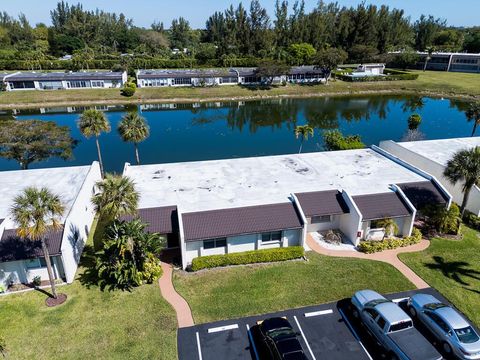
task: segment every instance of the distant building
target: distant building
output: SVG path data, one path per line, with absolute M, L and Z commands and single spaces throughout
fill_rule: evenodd
M 434 70 L 455 72 L 459 72 L 480 73 L 480 54 L 456 53 L 439 52 L 431 54 L 431 58 L 428 62 L 427 67 L 428 70 Z M 418 65 L 419 68 L 423 68 L 428 53 L 424 52 L 419 52 L 420 58 Z
M 127 76 L 126 72 L 97 71 L 99 72 L 18 72 L 5 75 L 2 79 L 7 91 L 28 90 L 50 90 L 100 88 L 121 88 L 127 80 Z
M 375 76 L 382 75 L 384 72 L 385 68 L 385 64 L 381 64 L 377 63 L 378 64 L 362 64 L 357 67 L 356 72 L 357 73 L 365 73 L 366 76 Z
M 197 86 L 244 85 L 252 85 L 266 83 L 269 79 L 259 77 L 256 72 L 256 68 L 233 68 L 229 69 L 171 69 L 149 70 L 137 70 L 137 83 L 138 87 L 190 86 Z M 290 68 L 289 73 L 281 76 L 277 76 L 273 78 L 273 83 L 280 83 L 284 82 L 295 83 L 302 83 L 323 82 L 324 78 L 321 70 L 313 66 L 299 66 Z
M 36 275 L 43 280 L 48 280 L 48 273 L 40 242 L 20 238 L 17 234 L 17 224 L 13 221 L 10 212 L 14 197 L 20 194 L 25 187 L 31 186 L 47 188 L 59 196 L 65 208 L 64 214 L 61 218 L 61 228 L 47 233 L 45 239 L 51 258 L 55 278 L 71 283 L 74 279 L 81 255 L 95 215 L 95 211 L 91 201 L 91 197 L 95 190 L 95 183 L 101 179 L 100 169 L 97 161 L 90 166 L 71 167 L 0 172 L 0 195 L 2 200 L 0 204 L 0 285 L 5 287 L 18 283 L 31 283 Z

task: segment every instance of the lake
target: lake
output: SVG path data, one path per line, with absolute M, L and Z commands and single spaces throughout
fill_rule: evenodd
M 135 163 L 133 144 L 123 143 L 116 130 L 118 123 L 126 111 L 137 111 L 148 120 L 151 132 L 150 137 L 139 146 L 142 164 L 170 162 L 176 162 L 296 153 L 300 144 L 294 135 L 294 126 L 308 123 L 315 128 L 315 136 L 304 143 L 303 152 L 322 151 L 323 147 L 321 133 L 326 130 L 338 129 L 345 135 L 359 134 L 365 144 L 370 145 L 388 139 L 399 141 L 405 138 L 408 129 L 407 120 L 412 113 L 419 113 L 423 119 L 415 138 L 434 139 L 471 136 L 473 123 L 467 121 L 464 112 L 467 103 L 453 100 L 402 96 L 357 96 L 353 97 L 334 97 L 299 99 L 279 99 L 243 102 L 178 104 L 154 104 L 129 107 L 119 106 L 99 106 L 106 114 L 112 125 L 112 131 L 99 137 L 106 170 L 121 172 L 125 162 Z M 66 108 L 48 108 L 33 110 L 1 111 L 0 120 L 14 116 L 19 120 L 30 119 L 50 120 L 71 127 L 72 136 L 80 141 L 74 151 L 74 159 L 66 161 L 57 158 L 33 164 L 29 168 L 82 165 L 89 164 L 97 158 L 94 138 L 87 140 L 80 134 L 76 123 L 83 108 L 70 107 Z M 11 170 L 20 168 L 16 162 L 0 158 L 0 170 Z

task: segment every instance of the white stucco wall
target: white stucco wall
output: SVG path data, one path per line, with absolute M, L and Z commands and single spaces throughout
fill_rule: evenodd
M 343 190 L 342 196 L 348 207 L 350 212 L 341 216 L 339 220 L 339 229 L 346 237 L 352 244 L 357 245 L 359 240 L 358 233 L 361 228 L 362 215 L 356 206 L 352 198 Z
M 32 269 L 28 269 L 26 265 L 26 261 L 21 261 L 16 261 L 0 263 L 0 284 L 6 288 L 10 283 L 31 283 L 36 276 L 40 276 L 42 280 L 49 280 L 47 267 Z M 64 277 L 63 266 L 62 268 L 61 259 L 58 255 L 52 258 L 52 266 L 55 279 L 60 279 Z
M 338 229 L 339 227 L 341 215 L 332 215 L 331 217 L 331 221 L 329 222 L 318 223 L 312 224 L 311 222 L 311 218 L 307 216 L 307 231 L 309 232 L 313 232 L 329 230 Z
M 193 259 L 200 256 L 221 255 L 228 253 L 235 253 L 263 249 L 267 249 L 291 246 L 300 246 L 301 244 L 302 229 L 283 230 L 281 240 L 266 243 L 262 243 L 261 238 L 261 234 L 252 234 L 228 237 L 227 240 L 227 246 L 218 248 L 208 249 L 203 249 L 203 241 L 187 242 L 185 244 L 185 258 L 186 262 L 184 266 L 190 265 Z
M 444 169 L 445 169 L 444 165 L 427 158 L 392 141 L 382 141 L 379 147 L 396 156 L 402 160 L 420 169 L 435 177 L 445 188 L 451 195 L 457 204 L 461 204 L 463 200 L 463 191 L 462 189 L 463 183 L 460 182 L 453 186 L 443 175 Z M 467 209 L 476 215 L 480 217 L 480 189 L 475 185 L 470 194 L 468 203 L 467 204 Z
M 94 192 L 94 186 L 97 181 L 101 180 L 100 168 L 98 162 L 94 162 L 91 167 L 87 176 L 65 221 L 61 250 L 62 254 L 63 265 L 67 282 L 70 283 L 74 280 L 75 275 L 85 243 L 93 221 L 95 214 L 94 208 L 91 202 L 91 198 Z

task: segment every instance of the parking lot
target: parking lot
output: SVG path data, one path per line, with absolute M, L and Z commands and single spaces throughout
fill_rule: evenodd
M 257 322 L 270 317 L 286 317 L 299 334 L 299 339 L 306 355 L 311 360 L 327 359 L 332 360 L 345 360 L 349 359 L 370 360 L 385 359 L 385 355 L 381 349 L 365 330 L 361 324 L 352 317 L 349 298 L 337 302 L 268 314 L 212 323 L 204 324 L 192 327 L 179 329 L 178 334 L 178 351 L 180 360 L 225 360 L 244 359 L 251 360 L 268 359 L 258 338 Z M 388 295 L 385 296 L 403 306 L 408 298 L 416 292 L 430 293 L 442 301 L 448 302 L 436 291 L 432 288 Z M 434 341 L 428 333 L 420 327 L 419 329 L 429 340 Z

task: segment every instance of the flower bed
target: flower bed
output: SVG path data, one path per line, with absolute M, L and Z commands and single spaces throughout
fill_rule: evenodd
M 359 251 L 369 254 L 371 253 L 382 252 L 380 251 L 395 249 L 400 247 L 404 247 L 416 244 L 420 242 L 422 238 L 421 232 L 416 228 L 414 228 L 411 236 L 404 238 L 398 238 L 386 239 L 379 241 L 362 241 L 358 246 Z

